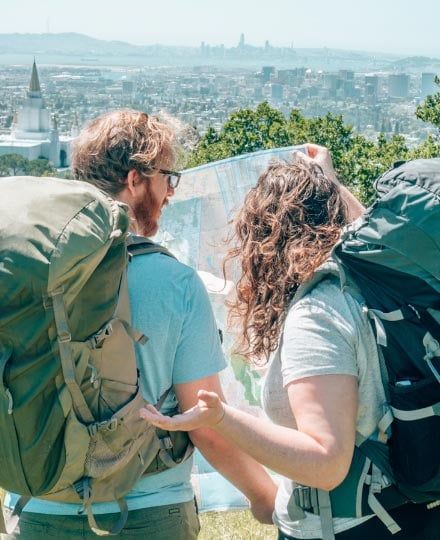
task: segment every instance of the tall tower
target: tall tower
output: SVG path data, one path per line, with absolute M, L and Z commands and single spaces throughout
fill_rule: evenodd
M 244 33 L 241 33 L 240 35 L 240 39 L 238 47 L 241 49 L 243 49 L 245 45 L 245 37 Z
M 56 116 L 54 115 L 52 119 L 52 124 L 49 136 L 50 143 L 49 144 L 49 159 L 55 166 L 59 166 L 60 154 L 60 143 L 58 129 L 58 125 Z
M 46 108 L 42 95 L 35 59 L 34 59 L 29 87 L 26 99 L 23 106 L 20 110 L 18 116 L 18 125 L 15 134 L 15 139 L 41 140 L 49 139 L 50 123 L 50 116 L 49 112 Z

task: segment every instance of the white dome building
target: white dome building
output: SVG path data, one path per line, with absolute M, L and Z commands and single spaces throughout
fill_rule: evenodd
M 46 108 L 42 94 L 36 64 L 34 59 L 29 89 L 23 105 L 14 117 L 10 135 L 0 136 L 0 155 L 13 154 L 18 154 L 30 160 L 42 157 L 50 160 L 54 166 L 62 168 L 70 166 L 70 148 L 73 136 L 59 136 L 56 119 L 51 119 L 49 110 Z

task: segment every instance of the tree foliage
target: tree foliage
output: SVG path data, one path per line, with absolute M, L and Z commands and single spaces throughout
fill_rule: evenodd
M 20 174 L 35 176 L 53 176 L 57 171 L 49 160 L 45 158 L 39 158 L 30 160 L 18 154 L 6 154 L 0 157 L 0 177 L 22 175 Z
M 211 127 L 202 138 L 189 160 L 189 166 L 195 166 L 230 157 L 265 149 L 298 145 L 310 142 L 326 146 L 330 151 L 339 180 L 349 187 L 364 204 L 370 204 L 374 196 L 373 182 L 396 161 L 418 158 L 440 157 L 440 143 L 435 137 L 431 136 L 416 148 L 409 149 L 403 136 L 396 133 L 388 137 L 381 133 L 376 141 L 372 141 L 354 132 L 352 126 L 345 124 L 342 116 L 329 113 L 324 117 L 306 119 L 297 108 L 292 110 L 287 118 L 279 111 L 270 107 L 267 102 L 263 102 L 254 110 L 247 108 L 233 113 L 219 132 Z M 438 111 L 440 128 L 440 94 L 438 94 Z M 437 77 L 435 82 L 440 83 Z
M 15 176 L 19 174 L 25 173 L 26 165 L 30 161 L 18 154 L 7 154 L 0 157 L 0 176 Z
M 423 103 L 417 107 L 416 112 L 416 117 L 425 122 L 429 122 L 435 126 L 440 129 L 440 79 L 437 75 L 434 80 L 437 86 L 439 86 L 439 92 L 431 95 L 428 95 Z

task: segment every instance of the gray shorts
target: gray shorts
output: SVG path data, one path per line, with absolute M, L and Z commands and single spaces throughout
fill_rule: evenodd
M 165 540 L 189 540 L 196 539 L 200 530 L 200 525 L 194 501 L 183 503 L 129 511 L 127 522 L 123 530 L 119 535 L 108 537 L 113 539 L 136 540 L 144 539 Z M 101 538 L 93 533 L 88 524 L 87 517 L 69 515 L 63 516 L 34 513 L 24 511 L 20 518 L 19 525 L 12 535 L 1 535 L 2 540 L 43 540 L 49 538 L 60 540 L 68 539 L 95 540 Z M 119 518 L 119 514 L 99 514 L 95 516 L 98 526 L 109 529 Z

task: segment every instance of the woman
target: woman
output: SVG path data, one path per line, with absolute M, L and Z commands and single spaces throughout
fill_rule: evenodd
M 251 417 L 222 403 L 214 393 L 200 391 L 198 405 L 184 414 L 170 419 L 162 417 L 151 407 L 140 412 L 149 421 L 161 427 L 189 430 L 208 425 L 272 470 L 282 475 L 275 506 L 274 521 L 279 530 L 279 539 L 299 538 L 320 539 L 323 535 L 319 516 L 299 510 L 293 503 L 295 485 L 300 484 L 329 491 L 337 487 L 347 475 L 354 451 L 356 432 L 365 437 L 378 437 L 376 428 L 386 406 L 375 339 L 366 315 L 353 297 L 340 289 L 338 278 L 326 277 L 297 301 L 292 301 L 300 285 L 308 282 L 318 267 L 325 263 L 345 224 L 359 216 L 364 209 L 349 192 L 337 183 L 328 151 L 316 145 L 307 145 L 308 156 L 297 155 L 293 164 L 272 163 L 260 177 L 255 188 L 250 190 L 235 220 L 236 245 L 229 252 L 225 263 L 237 260 L 241 271 L 237 284 L 237 296 L 231 307 L 231 317 L 238 317 L 241 324 L 239 351 L 255 363 L 270 359 L 263 395 L 263 407 L 273 423 Z M 428 512 L 424 507 L 412 505 L 391 512 L 402 528 L 395 538 L 436 538 L 439 510 Z M 337 539 L 388 538 L 392 535 L 375 515 L 361 518 L 333 518 L 333 526 Z

